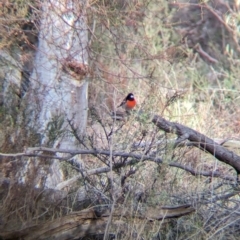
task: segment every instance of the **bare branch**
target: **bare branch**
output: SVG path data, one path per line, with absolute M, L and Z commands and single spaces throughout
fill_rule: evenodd
M 97 155 L 101 155 L 110 156 L 110 151 L 104 150 L 73 150 L 59 149 L 40 147 L 36 147 L 34 148 L 29 148 L 28 153 L 24 153 L 8 154 L 0 153 L 0 156 L 11 157 L 22 157 L 26 156 L 35 157 L 40 157 L 52 159 L 57 159 L 65 161 L 70 159 L 72 157 L 79 154 L 88 155 L 88 154 L 96 156 Z M 140 154 L 135 154 L 123 152 L 112 152 L 112 156 L 120 157 L 131 158 L 130 160 L 124 162 L 120 162 L 113 164 L 112 169 L 115 170 L 124 167 L 134 165 L 140 162 L 149 161 L 155 162 L 155 163 L 159 164 L 163 163 L 162 159 L 158 157 L 142 155 Z M 223 176 L 220 172 L 216 171 L 198 171 L 189 166 L 184 165 L 177 162 L 171 162 L 169 163 L 165 163 L 172 167 L 179 168 L 188 172 L 194 176 L 217 177 L 224 180 L 233 181 L 236 179 L 232 176 Z M 104 173 L 110 172 L 110 167 L 102 167 L 85 171 L 83 170 L 79 175 L 72 177 L 72 178 L 58 184 L 56 187 L 57 190 L 60 190 L 68 186 L 70 186 L 79 179 L 85 177 L 92 175 L 96 175 Z M 69 154 L 69 157 L 60 157 L 52 154 L 61 153 Z M 36 152 L 44 152 L 44 154 L 38 153 Z M 47 156 L 46 153 L 51 153 Z
M 199 43 L 193 48 L 202 56 L 202 58 L 206 59 L 211 63 L 218 63 L 218 60 L 217 60 L 209 55 L 208 53 L 204 51 Z

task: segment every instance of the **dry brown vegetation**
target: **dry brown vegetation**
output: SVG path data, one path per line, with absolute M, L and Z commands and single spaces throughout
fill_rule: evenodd
M 89 99 L 89 119 L 85 137 L 78 136 L 77 128 L 72 127 L 72 133 L 78 141 L 77 152 L 63 151 L 64 156 L 57 155 L 60 149 L 36 148 L 41 140 L 36 129 L 29 124 L 30 113 L 26 110 L 24 95 L 27 91 L 35 52 L 37 51 L 38 21 L 41 14 L 40 1 L 7 1 L 0 2 L 0 84 L 0 144 L 1 148 L 0 163 L 0 230 L 3 239 L 50 239 L 56 237 L 63 239 L 144 239 L 239 239 L 240 211 L 239 184 L 236 180 L 236 173 L 232 165 L 226 164 L 205 151 L 196 147 L 197 143 L 190 144 L 189 138 L 176 147 L 176 132 L 161 131 L 152 121 L 154 114 L 189 127 L 205 135 L 237 155 L 240 155 L 239 146 L 240 116 L 239 105 L 240 101 L 239 60 L 240 53 L 239 40 L 239 6 L 237 1 L 170 1 L 158 0 L 140 1 L 136 0 L 86 1 L 89 33 L 89 66 L 76 64 L 66 60 L 63 71 L 71 70 L 80 80 L 86 76 L 90 82 Z M 66 182 L 60 183 L 55 190 L 44 188 L 45 177 L 34 179 L 43 168 L 50 172 L 49 166 L 52 159 L 61 161 Z M 136 109 L 122 121 L 115 121 L 111 115 L 128 92 L 133 92 L 138 102 Z M 17 184 L 18 169 L 25 164 L 29 164 L 31 172 L 26 173 L 28 185 Z M 10 73 L 18 79 L 18 72 L 11 69 L 20 69 L 20 81 L 5 82 Z M 74 160 L 74 156 L 81 154 L 85 166 L 78 166 Z M 53 143 L 60 133 L 56 127 L 52 134 Z M 61 122 L 54 120 L 53 125 L 61 127 Z M 173 206 L 181 206 L 180 209 L 171 212 Z M 183 206 L 188 206 L 190 209 L 181 212 Z M 163 206 L 171 206 L 165 213 Z M 70 230 L 72 225 L 76 232 Z

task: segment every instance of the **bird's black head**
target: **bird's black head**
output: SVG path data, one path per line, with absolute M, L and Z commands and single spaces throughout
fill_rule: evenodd
M 129 93 L 126 98 L 126 100 L 130 100 L 130 101 L 134 100 L 134 95 L 131 93 Z

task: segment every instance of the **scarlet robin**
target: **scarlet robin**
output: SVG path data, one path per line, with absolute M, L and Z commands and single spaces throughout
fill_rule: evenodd
M 133 94 L 131 93 L 130 92 L 127 96 L 118 107 L 122 107 L 125 108 L 126 111 L 132 110 L 136 105 L 137 102 L 136 101 Z

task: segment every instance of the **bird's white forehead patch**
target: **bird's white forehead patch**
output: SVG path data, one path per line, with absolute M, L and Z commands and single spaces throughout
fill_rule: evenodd
M 134 95 L 132 93 L 129 97 L 129 98 L 133 99 L 134 97 Z

